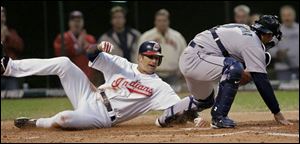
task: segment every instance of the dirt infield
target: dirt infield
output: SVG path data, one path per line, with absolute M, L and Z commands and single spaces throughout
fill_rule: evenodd
M 29 129 L 19 129 L 13 126 L 13 121 L 1 121 L 1 143 L 4 142 L 109 142 L 113 143 L 118 142 L 184 142 L 182 143 L 191 142 L 295 142 L 299 143 L 299 111 L 289 111 L 284 113 L 285 116 L 295 124 L 291 126 L 282 126 L 273 121 L 273 116 L 268 112 L 247 112 L 231 113 L 230 117 L 234 119 L 238 122 L 238 126 L 233 129 L 210 129 L 208 125 L 207 128 L 195 128 L 191 122 L 185 125 L 176 126 L 169 128 L 159 128 L 154 125 L 154 121 L 157 115 L 145 115 L 112 128 L 99 129 L 95 130 L 73 131 L 65 131 L 58 129 L 39 129 L 35 128 Z M 202 114 L 205 120 L 209 120 L 210 119 L 208 111 L 207 111 Z

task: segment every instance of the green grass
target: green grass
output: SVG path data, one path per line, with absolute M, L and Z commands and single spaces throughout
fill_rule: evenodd
M 259 93 L 257 91 L 254 91 L 250 92 L 238 92 L 234 101 L 231 111 L 236 111 L 240 112 L 249 111 L 269 111 L 268 107 L 267 107 Z M 279 105 L 282 111 L 295 110 L 299 110 L 299 91 L 276 91 L 275 94 L 277 99 L 279 103 Z
M 11 99 L 1 99 L 1 120 L 9 120 L 17 118 L 15 117 L 25 116 L 35 118 L 44 117 L 48 117 L 53 115 L 61 111 L 66 110 L 71 110 L 72 106 L 66 97 L 62 98 L 45 98 Z M 248 111 L 269 111 L 267 107 L 264 103 L 258 92 L 254 91 L 248 92 L 238 92 L 238 93 L 233 104 L 231 111 L 241 112 Z M 299 91 L 276 91 L 276 96 L 279 103 L 282 111 L 293 110 L 299 110 Z M 157 114 L 162 112 L 150 112 L 147 114 Z M 180 94 L 180 96 L 185 96 L 188 94 Z
M 1 99 L 1 120 L 15 119 L 17 117 L 23 116 L 35 118 L 44 117 L 48 117 L 54 115 L 58 112 L 65 110 L 72 110 L 72 108 L 71 104 L 68 99 L 66 97 L 62 98 L 36 98 L 16 99 Z

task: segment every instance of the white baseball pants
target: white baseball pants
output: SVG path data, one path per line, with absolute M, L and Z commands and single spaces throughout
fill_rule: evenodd
M 75 110 L 69 110 L 61 112 L 57 114 L 50 118 L 42 118 L 38 119 L 36 124 L 38 128 L 39 127 L 47 128 L 54 127 L 70 128 L 81 129 L 100 128 L 107 127 L 111 127 L 111 120 L 109 116 L 106 108 L 100 99 L 98 101 L 100 95 L 98 91 L 95 86 L 91 83 L 85 74 L 74 64 L 66 57 L 56 57 L 58 58 L 42 59 L 35 59 L 13 60 L 9 60 L 6 70 L 3 75 L 8 76 L 18 77 L 22 77 L 34 75 L 42 76 L 47 75 L 56 75 L 59 77 L 66 94 L 71 102 Z

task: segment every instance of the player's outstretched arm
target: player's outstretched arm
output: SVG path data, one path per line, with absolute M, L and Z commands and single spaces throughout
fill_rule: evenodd
M 87 57 L 89 60 L 88 66 L 92 68 L 102 72 L 106 78 L 107 78 L 113 75 L 113 74 L 118 73 L 123 69 L 128 66 L 132 64 L 131 63 L 127 61 L 127 59 L 120 57 L 120 56 L 108 54 L 109 53 L 111 52 L 114 46 L 110 43 L 106 41 L 102 41 L 101 43 L 96 45 L 92 45 L 87 51 Z
M 251 72 L 251 76 L 258 90 L 264 101 L 273 114 L 276 121 L 283 125 L 289 125 L 293 124 L 291 123 L 285 119 L 285 118 L 280 111 L 279 105 L 274 93 L 274 91 L 269 81 L 267 74 L 263 73 Z

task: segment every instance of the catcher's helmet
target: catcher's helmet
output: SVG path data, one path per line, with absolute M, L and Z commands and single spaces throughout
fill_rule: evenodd
M 146 41 L 142 43 L 139 48 L 139 54 L 140 54 L 148 56 L 159 56 L 160 60 L 159 58 L 158 67 L 161 64 L 163 55 L 161 53 L 161 46 L 159 45 L 160 44 L 154 41 Z
M 251 27 L 257 31 L 263 34 L 272 34 L 279 40 L 281 40 L 281 36 L 282 34 L 280 30 L 280 23 L 277 16 L 269 15 L 262 15 L 259 20 L 254 22 L 256 23 L 251 26 Z

